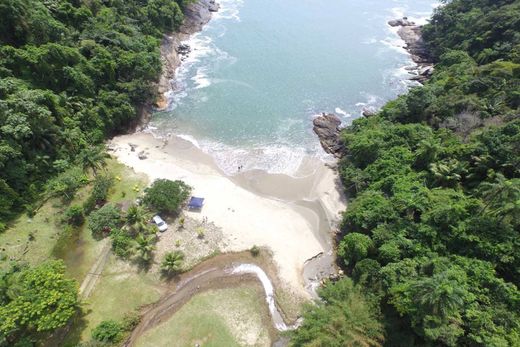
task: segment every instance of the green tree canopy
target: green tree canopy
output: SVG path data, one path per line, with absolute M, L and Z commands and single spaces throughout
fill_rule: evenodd
M 149 209 L 164 213 L 176 213 L 189 196 L 191 188 L 183 182 L 178 180 L 174 181 L 163 179 L 159 179 L 154 181 L 150 187 L 146 188 L 143 202 Z
M 65 277 L 65 267 L 62 261 L 49 261 L 32 268 L 15 269 L 0 276 L 0 303 L 0 341 L 12 345 L 23 337 L 33 341 L 42 333 L 48 333 L 60 327 L 64 326 L 75 313 L 78 307 L 77 290 L 77 283 Z

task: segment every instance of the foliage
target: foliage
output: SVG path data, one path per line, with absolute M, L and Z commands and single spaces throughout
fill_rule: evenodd
M 75 226 L 79 226 L 83 225 L 85 218 L 83 211 L 83 207 L 78 205 L 75 205 L 71 206 L 65 211 L 63 221 L 68 224 Z
M 136 0 L 114 1 L 38 0 L 5 0 L 0 3 L 0 125 L 0 220 L 4 222 L 13 217 L 27 205 L 38 199 L 48 179 L 61 173 L 74 162 L 96 174 L 103 165 L 105 155 L 102 147 L 98 147 L 106 137 L 122 129 L 137 118 L 142 105 L 153 101 L 155 92 L 154 85 L 161 71 L 159 46 L 164 32 L 177 30 L 183 19 L 183 10 L 189 0 Z M 70 194 L 61 195 L 69 200 Z
M 41 336 L 65 325 L 75 313 L 78 306 L 77 291 L 77 283 L 64 277 L 65 267 L 62 261 L 49 261 L 32 268 L 15 266 L 8 271 L 0 274 L 0 344 L 14 345 L 18 342 L 25 341 L 31 343 Z
M 373 247 L 373 243 L 369 236 L 362 234 L 353 232 L 355 233 L 350 233 L 343 238 L 339 245 L 338 254 L 345 261 L 346 265 L 352 265 L 363 259 L 367 257 L 369 250 Z
M 152 253 L 155 248 L 154 244 L 156 240 L 156 236 L 155 235 L 151 235 L 145 236 L 146 235 L 139 234 L 136 239 L 136 249 L 140 258 L 143 262 L 148 263 L 152 258 Z
M 185 257 L 183 252 L 177 250 L 170 252 L 166 253 L 162 261 L 161 266 L 161 270 L 167 274 L 171 275 L 181 271 L 183 263 L 184 257 Z
M 142 202 L 150 209 L 152 209 L 162 213 L 176 213 L 189 196 L 191 188 L 182 181 L 173 181 L 165 179 L 159 179 L 154 181 L 150 187 L 145 190 L 145 195 Z
M 128 209 L 126 213 L 126 225 L 125 229 L 130 236 L 135 238 L 139 234 L 147 234 L 152 232 L 153 227 L 150 223 L 151 215 L 142 207 L 138 205 L 132 204 Z
M 89 228 L 94 236 L 97 237 L 110 234 L 110 232 L 119 228 L 122 222 L 121 210 L 112 204 L 107 204 L 99 209 L 91 213 L 88 219 L 88 224 Z
M 84 210 L 89 213 L 97 206 L 105 204 L 110 189 L 113 185 L 114 181 L 113 177 L 109 175 L 96 175 L 93 183 L 93 187 L 91 192 L 88 198 L 84 203 Z
M 253 245 L 250 250 L 250 252 L 253 257 L 257 257 L 260 253 L 260 249 L 257 245 Z
M 320 299 L 316 304 L 306 306 L 303 316 L 303 325 L 291 334 L 291 346 L 327 346 L 334 347 L 357 346 L 382 346 L 384 341 L 384 330 L 383 325 L 380 321 L 376 306 L 362 294 L 362 288 L 355 286 L 351 280 L 346 278 L 334 283 L 329 283 L 319 291 Z
M 92 170 L 93 174 L 96 176 L 99 169 L 106 167 L 106 161 L 110 156 L 106 152 L 105 146 L 98 146 L 94 147 L 90 146 L 80 152 L 77 158 L 78 163 L 82 166 L 84 171 Z
M 74 197 L 77 191 L 88 182 L 88 180 L 78 167 L 72 167 L 49 181 L 46 188 L 46 193 L 48 197 L 61 198 L 63 202 L 70 202 Z
M 346 266 L 346 272 L 379 303 L 384 318 L 387 345 L 508 346 L 517 344 L 520 336 L 519 310 L 520 260 L 520 105 L 519 93 L 520 77 L 519 32 L 520 2 L 511 0 L 452 0 L 435 10 L 431 23 L 424 27 L 424 38 L 438 61 L 432 79 L 385 105 L 377 116 L 355 120 L 341 135 L 346 149 L 339 170 L 350 201 L 341 226 L 342 236 L 338 246 L 338 255 Z M 317 319 L 308 329 L 320 327 L 328 316 L 324 313 L 323 321 Z M 337 315 L 333 309 L 328 309 L 330 317 Z
M 123 231 L 117 229 L 111 231 L 110 236 L 112 240 L 112 249 L 116 255 L 122 258 L 128 258 L 132 254 L 132 250 L 134 245 L 133 239 L 129 235 Z
M 100 323 L 93 329 L 92 333 L 92 337 L 96 340 L 102 342 L 107 342 L 111 343 L 118 342 L 122 336 L 123 328 L 120 323 L 111 320 L 107 320 Z

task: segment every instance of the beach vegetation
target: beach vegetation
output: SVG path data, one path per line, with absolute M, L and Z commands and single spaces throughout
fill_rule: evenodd
M 92 233 L 96 237 L 100 237 L 109 235 L 113 231 L 119 229 L 122 225 L 122 217 L 121 212 L 119 208 L 112 204 L 107 204 L 99 209 L 94 211 L 89 215 L 88 222 L 88 226 Z
M 190 195 L 191 187 L 179 180 L 173 181 L 166 179 L 158 179 L 153 182 L 151 186 L 145 189 L 145 194 L 143 200 L 144 205 L 151 210 L 167 214 L 174 214 L 178 213 L 181 207 Z
M 253 257 L 257 257 L 260 253 L 260 249 L 257 245 L 253 245 L 250 250 L 250 252 Z
M 161 263 L 161 269 L 165 274 L 170 275 L 175 274 L 181 271 L 182 269 L 184 258 L 184 252 L 176 250 L 175 251 L 169 252 L 165 254 Z

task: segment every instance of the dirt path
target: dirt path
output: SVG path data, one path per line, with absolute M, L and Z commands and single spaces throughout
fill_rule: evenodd
M 111 243 L 109 237 L 100 242 L 105 242 L 102 248 L 97 260 L 90 269 L 83 281 L 79 289 L 79 296 L 81 300 L 83 300 L 89 297 L 103 271 L 109 256 L 111 247 Z
M 260 282 L 259 278 L 253 274 L 249 273 L 235 273 L 231 270 L 238 265 L 246 263 L 255 265 L 259 267 L 264 267 L 263 261 L 258 258 L 251 257 L 248 252 L 239 253 L 224 254 L 208 260 L 195 267 L 195 268 L 172 281 L 170 290 L 157 302 L 147 307 L 144 312 L 139 323 L 123 346 L 133 346 L 139 337 L 147 331 L 168 319 L 195 295 L 208 290 L 215 289 L 234 287 L 241 283 L 248 282 Z M 274 340 L 277 334 L 274 322 L 269 329 L 272 340 Z

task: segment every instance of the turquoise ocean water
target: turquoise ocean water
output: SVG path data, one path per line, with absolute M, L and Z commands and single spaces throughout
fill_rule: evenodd
M 433 13 L 434 0 L 221 0 L 222 9 L 203 30 L 187 41 L 193 51 L 178 70 L 169 110 L 155 114 L 150 125 L 151 131 L 160 136 L 176 134 L 188 139 L 212 155 L 223 170 L 232 175 L 240 164 L 246 169 L 263 169 L 271 172 L 291 174 L 295 172 L 304 156 L 308 155 L 326 158 L 312 130 L 312 118 L 320 112 L 335 112 L 347 124 L 360 115 L 364 107 L 376 107 L 404 92 L 412 85 L 404 68 L 412 63 L 395 31 L 387 25 L 387 21 L 405 15 L 422 23 Z

